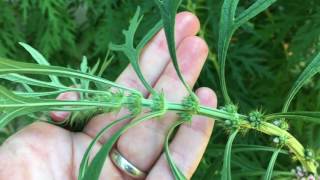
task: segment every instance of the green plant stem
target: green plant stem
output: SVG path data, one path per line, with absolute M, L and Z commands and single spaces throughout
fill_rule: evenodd
M 240 129 L 253 129 L 268 135 L 273 136 L 282 137 L 286 137 L 287 140 L 285 144 L 306 169 L 310 172 L 317 174 L 317 168 L 314 162 L 309 160 L 305 160 L 305 149 L 298 140 L 287 131 L 276 126 L 268 122 L 264 121 L 257 127 L 251 125 L 249 121 L 247 121 L 248 116 L 240 114 L 230 113 L 223 110 L 217 109 L 212 108 L 204 106 L 199 106 L 198 111 L 192 114 L 196 115 L 195 114 L 208 117 L 222 122 L 226 120 L 234 119 L 236 115 L 239 119 L 239 123 Z M 11 108 L 34 107 L 40 107 L 47 106 L 49 110 L 64 106 L 69 106 L 70 108 L 63 109 L 69 111 L 73 111 L 83 107 L 88 107 L 89 110 L 92 107 L 105 107 L 116 108 L 125 107 L 126 104 L 130 104 L 130 98 L 127 96 L 122 99 L 118 102 L 96 101 L 67 101 L 47 100 L 44 102 L 40 102 L 28 103 L 20 102 L 14 103 L 0 104 L 0 108 Z M 166 102 L 164 107 L 163 112 L 169 111 L 184 112 L 191 112 L 182 104 L 170 102 Z M 146 99 L 142 98 L 141 103 L 142 108 L 150 108 L 155 104 L 154 100 L 150 99 Z
M 247 120 L 247 115 L 238 114 L 240 121 L 239 123 L 241 128 L 246 129 L 253 129 L 268 135 L 272 136 L 285 137 L 287 138 L 286 145 L 293 153 L 296 157 L 307 170 L 312 173 L 317 174 L 317 168 L 314 162 L 306 160 L 304 155 L 305 149 L 301 143 L 292 135 L 288 132 L 270 123 L 263 121 L 259 127 L 255 127 L 250 124 Z M 225 111 L 204 106 L 200 106 L 197 114 L 200 115 L 215 119 L 215 120 L 222 121 L 234 118 L 235 114 L 229 113 Z M 182 112 L 186 110 L 182 104 L 167 102 L 167 110 L 172 111 L 177 111 Z M 152 101 L 144 99 L 142 105 L 147 107 L 151 105 Z

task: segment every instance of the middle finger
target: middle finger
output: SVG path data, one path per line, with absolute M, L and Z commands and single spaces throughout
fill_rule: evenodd
M 117 146 L 122 155 L 141 170 L 148 171 L 161 153 L 166 133 L 171 124 L 177 117 L 175 113 L 168 113 L 163 119 L 156 119 L 144 122 L 130 130 L 120 137 Z M 177 52 L 181 71 L 188 84 L 192 87 L 196 81 L 199 75 L 208 53 L 208 49 L 206 43 L 200 38 L 193 36 L 194 37 L 189 37 L 184 40 L 179 47 Z M 155 89 L 159 91 L 163 90 L 166 99 L 172 102 L 180 102 L 188 93 L 177 76 L 177 75 L 171 62 L 155 85 Z

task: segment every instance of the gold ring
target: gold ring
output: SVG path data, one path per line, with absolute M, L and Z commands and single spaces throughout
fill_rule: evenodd
M 120 154 L 120 152 L 115 149 L 112 149 L 110 153 L 110 156 L 113 163 L 121 170 L 126 174 L 131 177 L 137 179 L 143 179 L 146 177 L 146 173 L 142 171 L 137 168 Z

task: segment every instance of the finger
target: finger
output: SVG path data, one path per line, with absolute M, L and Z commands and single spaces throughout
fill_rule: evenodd
M 169 61 L 170 57 L 168 50 L 165 34 L 163 28 L 148 44 L 144 49 L 140 58 L 140 65 L 141 71 L 145 78 L 148 83 L 153 86 L 156 81 L 165 68 Z M 199 31 L 200 25 L 199 21 L 197 17 L 191 13 L 187 12 L 182 12 L 177 15 L 176 20 L 175 32 L 176 44 L 177 48 L 183 39 L 190 36 L 194 36 Z M 136 74 L 131 65 L 129 65 L 122 73 L 118 78 L 117 81 L 119 83 L 138 90 L 146 96 L 148 95 L 147 91 L 140 81 Z
M 170 152 L 174 161 L 177 166 L 186 177 L 189 180 L 193 174 L 198 166 L 208 144 L 213 128 L 214 122 L 211 118 L 196 116 L 193 119 L 191 124 L 186 124 L 181 126 L 178 131 L 176 135 L 170 145 Z M 175 179 L 173 177 L 165 155 L 163 154 L 151 170 L 147 179 Z M 205 88 L 201 88 L 197 90 L 197 94 L 200 100 L 201 104 L 211 107 L 217 107 L 217 99 L 215 93 L 211 89 Z
M 170 58 L 168 53 L 166 40 L 165 35 L 162 29 L 147 45 L 144 49 L 141 55 L 140 60 L 141 71 L 148 82 L 152 85 L 156 81 L 168 62 Z M 179 45 L 182 40 L 186 37 L 195 35 L 199 31 L 200 25 L 199 21 L 197 17 L 191 13 L 187 12 L 183 12 L 178 14 L 177 13 L 175 30 L 176 38 L 176 44 Z M 127 86 L 133 88 L 140 90 L 143 94 L 148 95 L 146 90 L 133 70 L 130 64 L 122 73 L 118 78 L 116 82 Z M 55 112 L 51 112 L 51 116 L 54 121 L 63 121 L 68 117 L 70 113 L 62 111 Z M 76 100 L 76 94 L 71 92 L 66 92 L 68 93 L 63 93 L 58 96 L 57 100 Z M 100 118 L 96 118 L 93 122 L 100 122 Z M 96 129 L 101 129 L 93 127 L 94 129 L 92 134 L 96 134 Z M 92 126 L 98 126 L 102 124 L 100 124 L 92 123 Z
M 68 118 L 68 117 L 70 114 L 70 112 L 64 111 L 52 111 L 54 112 L 50 112 L 50 115 L 52 119 L 53 120 L 57 122 L 59 122 L 63 121 Z M 67 92 L 59 94 L 57 98 L 55 99 L 60 100 L 61 100 L 68 101 L 66 100 L 74 101 L 79 100 L 79 94 L 76 92 Z
M 149 84 L 153 85 L 163 71 L 170 59 L 170 57 L 167 46 L 166 39 L 165 35 L 162 29 L 148 44 L 144 49 L 140 58 L 140 65 L 142 73 L 146 79 Z M 178 46 L 184 38 L 195 35 L 199 30 L 199 21 L 196 16 L 192 14 L 187 12 L 183 12 L 178 14 L 176 18 L 176 24 L 175 28 L 176 40 Z M 117 80 L 117 83 L 133 88 L 137 89 L 143 93 L 146 97 L 148 95 L 147 91 L 141 83 L 139 79 L 134 71 L 130 65 L 122 73 Z M 104 127 L 115 119 L 110 119 L 109 115 L 101 115 L 91 120 L 85 128 L 84 132 L 93 137 Z M 113 128 L 105 134 L 102 138 L 102 142 L 109 138 L 112 133 L 117 130 L 124 125 L 128 121 L 124 121 L 117 126 Z M 123 116 L 129 111 L 121 111 L 118 115 L 113 118 L 118 118 Z
M 171 123 L 176 119 L 176 113 L 168 113 L 163 119 L 158 119 L 147 121 L 136 127 L 131 129 L 120 138 L 117 145 L 118 150 L 128 159 L 140 169 L 146 171 L 151 167 L 161 153 L 166 132 Z M 177 53 L 182 74 L 185 78 L 188 84 L 192 87 L 197 79 L 208 54 L 208 48 L 205 42 L 201 39 L 194 36 L 185 39 L 179 47 Z M 167 67 L 163 74 L 158 81 L 155 88 L 158 90 L 162 90 L 168 101 L 181 101 L 188 94 L 183 85 L 177 76 L 177 75 L 171 62 Z

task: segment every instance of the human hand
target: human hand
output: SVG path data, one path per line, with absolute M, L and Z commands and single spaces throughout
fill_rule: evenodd
M 79 166 L 84 153 L 88 145 L 99 131 L 114 120 L 123 115 L 124 110 L 117 114 L 102 114 L 95 117 L 89 122 L 81 133 L 71 132 L 53 125 L 41 122 L 33 123 L 8 139 L 0 148 L 0 179 L 68 179 L 72 180 L 77 178 Z M 176 114 L 170 112 L 162 118 L 144 122 L 123 134 L 116 144 L 118 151 L 129 161 L 142 171 L 148 172 L 146 179 L 173 179 L 170 169 L 162 152 L 165 135 L 170 126 L 177 118 Z M 140 59 L 140 66 L 147 81 L 158 91 L 163 91 L 167 100 L 175 102 L 180 101 L 188 94 L 176 74 L 170 59 L 163 30 L 161 30 L 145 48 Z M 188 179 L 190 178 L 196 169 L 202 157 L 210 137 L 214 122 L 205 117 L 194 116 L 192 123 L 181 126 L 170 145 L 171 154 L 176 164 Z M 176 38 L 178 58 L 182 73 L 192 88 L 197 79 L 207 56 L 208 50 L 206 43 L 200 38 L 195 36 L 199 29 L 199 21 L 195 16 L 189 13 L 184 12 L 177 15 L 176 28 Z M 130 64 L 117 79 L 117 83 L 139 90 L 148 98 L 149 94 L 140 82 Z M 101 179 L 132 179 L 114 165 L 108 158 L 101 175 Z M 207 106 L 216 107 L 216 96 L 210 89 L 202 88 L 195 91 L 202 104 Z M 101 145 L 108 140 L 113 133 L 128 121 L 113 128 L 106 133 L 94 149 L 96 153 Z M 65 93 L 60 95 L 58 99 L 71 100 L 77 100 L 77 93 Z M 65 119 L 69 114 L 65 112 L 54 112 L 51 117 L 57 121 Z

